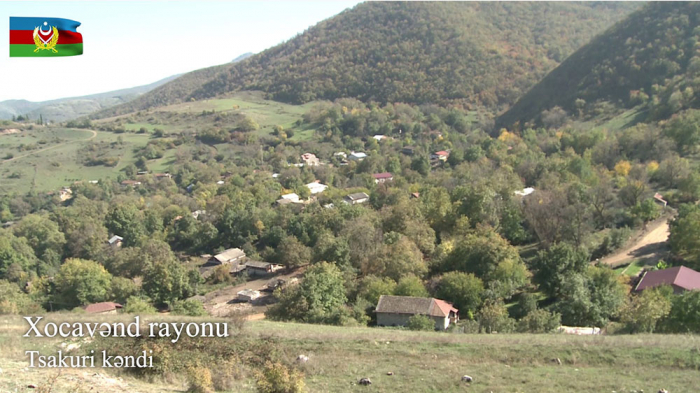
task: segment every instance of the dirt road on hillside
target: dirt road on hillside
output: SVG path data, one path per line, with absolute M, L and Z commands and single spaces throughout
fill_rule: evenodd
M 647 225 L 647 229 L 634 240 L 632 244 L 617 252 L 609 256 L 602 259 L 603 263 L 610 265 L 614 267 L 630 263 L 635 260 L 645 260 L 649 262 L 655 262 L 659 260 L 667 250 L 667 243 L 669 234 L 668 215 L 663 217 Z

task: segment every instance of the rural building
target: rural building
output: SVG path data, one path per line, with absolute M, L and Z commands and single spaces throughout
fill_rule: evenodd
M 246 256 L 245 252 L 238 248 L 233 248 L 225 250 L 221 253 L 209 258 L 205 265 L 206 266 L 213 266 L 227 264 L 237 263 L 243 260 Z
M 340 157 L 342 159 L 347 159 L 347 154 L 344 152 L 337 152 L 332 155 L 335 157 Z
M 130 180 L 125 180 L 121 182 L 121 185 L 125 187 L 135 187 L 141 185 L 141 183 L 140 181 Z
M 108 244 L 113 247 L 121 247 L 123 242 L 123 238 L 119 236 L 115 235 L 108 240 Z
M 63 187 L 59 192 L 59 197 L 61 201 L 65 201 L 71 199 L 73 196 L 72 190 L 71 189 L 67 187 Z
M 445 161 L 449 158 L 449 154 L 451 154 L 447 151 L 439 151 L 434 153 L 433 153 L 430 158 L 433 160 Z
M 347 203 L 354 205 L 355 204 L 359 204 L 367 202 L 369 198 L 368 194 L 367 194 L 363 192 L 359 193 L 356 193 L 350 194 L 344 197 L 344 202 Z
M 435 320 L 435 330 L 446 330 L 450 324 L 458 321 L 458 310 L 445 301 L 432 298 L 411 297 L 405 296 L 395 296 L 381 295 L 375 311 L 377 319 L 377 326 L 406 326 L 410 317 L 417 315 L 425 315 Z
M 249 276 L 262 276 L 274 273 L 284 268 L 282 265 L 265 262 L 255 261 L 250 261 L 245 264 L 246 270 Z
M 364 160 L 367 156 L 364 152 L 351 152 L 351 153 L 348 158 L 353 161 L 360 161 Z
M 191 214 L 194 219 L 198 219 L 198 217 L 202 215 L 206 215 L 206 210 L 197 210 L 193 212 Z
M 306 185 L 307 189 L 308 187 L 312 195 L 316 194 L 321 193 L 326 190 L 329 186 L 319 183 L 321 182 L 317 180 L 317 181 L 307 184 Z
M 169 173 L 157 173 L 153 175 L 158 180 L 167 178 L 170 179 L 172 178 L 172 175 Z
M 645 289 L 657 287 L 663 285 L 667 285 L 671 286 L 676 294 L 693 290 L 700 290 L 700 273 L 684 266 L 679 266 L 662 270 L 650 271 L 644 273 L 641 279 L 635 288 L 637 292 L 642 291 Z
M 320 165 L 320 161 L 316 155 L 311 153 L 305 153 L 301 155 L 301 158 L 303 162 L 306 166 L 316 166 Z
M 659 192 L 655 193 L 654 197 L 653 197 L 655 201 L 665 207 L 667 206 L 667 202 Z
M 411 198 L 416 199 L 420 198 L 420 193 L 418 192 L 413 192 L 415 193 L 411 193 L 410 196 Z
M 415 151 L 415 147 L 411 146 L 406 146 L 402 148 L 401 153 L 411 156 L 414 155 Z
M 380 183 L 384 183 L 388 181 L 392 181 L 393 180 L 393 176 L 392 174 L 388 172 L 383 172 L 385 173 L 381 173 L 373 174 L 373 178 L 375 179 L 375 183 L 380 184 Z
M 374 139 L 378 142 L 382 141 L 383 139 L 388 138 L 384 135 L 374 135 L 373 138 Z
M 514 194 L 520 196 L 526 196 L 532 194 L 535 190 L 535 189 L 531 187 L 527 187 L 522 190 L 518 190 L 514 191 Z
M 260 297 L 261 295 L 259 291 L 255 290 L 247 289 L 246 289 L 239 291 L 237 294 L 237 298 L 239 301 L 250 302 Z
M 121 304 L 111 302 L 103 302 L 91 304 L 85 307 L 86 313 L 93 314 L 116 314 L 118 309 L 124 308 Z

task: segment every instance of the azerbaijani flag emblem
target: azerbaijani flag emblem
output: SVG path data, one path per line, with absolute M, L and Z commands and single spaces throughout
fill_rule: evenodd
M 77 27 L 80 26 L 80 22 L 67 19 L 55 18 L 23 17 L 10 17 L 10 57 L 40 57 L 73 56 L 83 54 L 83 44 L 82 35 L 77 32 Z

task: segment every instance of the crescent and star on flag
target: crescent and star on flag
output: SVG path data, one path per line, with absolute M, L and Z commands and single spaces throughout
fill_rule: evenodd
M 59 36 L 58 29 L 54 26 L 49 26 L 47 22 L 43 22 L 43 26 L 37 26 L 34 30 L 33 35 L 34 41 L 37 47 L 33 52 L 37 52 L 40 50 L 50 50 L 54 53 L 59 53 L 55 48 Z M 44 27 L 47 27 L 47 30 L 44 30 Z

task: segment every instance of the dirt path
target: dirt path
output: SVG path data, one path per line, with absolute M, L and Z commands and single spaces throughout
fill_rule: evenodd
M 664 215 L 663 217 L 649 224 L 646 230 L 641 233 L 632 244 L 617 252 L 607 257 L 603 258 L 602 262 L 614 267 L 630 263 L 634 260 L 645 259 L 652 262 L 661 258 L 661 256 L 666 250 L 669 233 L 668 216 Z
M 87 131 L 93 134 L 88 138 L 60 143 L 53 146 L 38 150 L 35 150 L 22 155 L 17 156 L 10 159 L 0 161 L 0 163 L 10 162 L 15 160 L 36 154 L 62 146 L 66 144 L 78 142 L 83 142 L 88 141 L 93 139 L 97 136 L 97 132 L 93 130 L 79 130 L 82 131 Z

